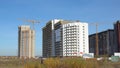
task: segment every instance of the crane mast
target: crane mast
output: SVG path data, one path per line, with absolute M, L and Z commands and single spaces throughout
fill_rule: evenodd
M 94 25 L 95 25 L 96 29 L 95 42 L 96 40 L 95 45 L 95 52 L 96 56 L 99 56 L 99 47 L 98 40 L 99 42 L 98 35 L 98 25 L 100 24 L 96 23 L 90 23 Z

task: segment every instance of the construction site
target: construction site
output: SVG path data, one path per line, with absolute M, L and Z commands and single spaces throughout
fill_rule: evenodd
M 33 58 L 35 58 L 35 30 L 34 25 L 35 23 L 39 23 L 39 21 L 33 20 L 24 20 L 22 19 L 23 22 L 28 22 L 32 23 L 32 24 L 31 28 L 29 25 L 22 25 L 18 27 L 18 57 L 21 58 L 25 59 L 30 58 L 28 59 Z

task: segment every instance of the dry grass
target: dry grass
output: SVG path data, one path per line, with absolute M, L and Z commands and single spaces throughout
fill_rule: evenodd
M 43 61 L 45 68 L 59 68 L 61 65 L 60 58 L 49 58 L 45 60 L 44 59 L 44 63 Z
M 43 68 L 42 65 L 41 63 L 40 65 L 40 63 L 36 61 L 34 62 L 29 61 L 24 64 L 24 68 Z
M 91 60 L 93 61 L 89 60 L 87 61 L 81 58 L 65 58 L 61 59 L 57 58 L 49 58 L 45 60 L 44 63 L 45 67 L 48 68 L 98 68 L 98 64 L 97 61 Z
M 48 58 L 44 60 L 43 64 L 40 63 L 40 60 L 17 60 L 3 61 L 1 62 L 0 60 L 0 68 L 120 68 L 120 62 L 114 63 L 106 60 L 98 61 L 95 59 L 89 59 L 75 58 Z

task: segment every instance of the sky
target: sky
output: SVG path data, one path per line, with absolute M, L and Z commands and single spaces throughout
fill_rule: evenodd
M 46 24 L 49 20 L 57 19 L 70 20 L 78 20 L 82 22 L 87 22 L 89 25 L 89 34 L 91 34 L 95 33 L 95 25 L 92 23 L 97 23 L 99 24 L 98 28 L 98 32 L 104 31 L 108 29 L 113 29 L 113 23 L 114 23 L 118 20 L 120 20 L 120 4 L 119 6 L 120 0 L 0 0 L 0 56 L 17 56 L 18 52 L 18 26 L 23 25 L 31 25 L 31 23 L 26 22 L 21 19 L 30 19 L 39 20 L 40 22 L 39 24 L 35 24 L 36 36 L 36 40 L 35 55 L 38 56 L 42 56 L 42 29 Z

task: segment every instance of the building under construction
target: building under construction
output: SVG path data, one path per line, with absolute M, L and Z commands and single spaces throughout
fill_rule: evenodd
M 99 57 L 101 55 L 107 55 L 111 56 L 114 55 L 115 52 L 120 52 L 120 21 L 116 21 L 118 22 L 114 23 L 114 29 L 111 29 L 104 31 L 98 33 L 98 39 L 96 39 L 96 33 L 94 34 L 89 35 L 89 51 L 90 53 L 94 53 L 96 56 L 97 52 L 98 50 L 98 53 Z M 98 40 L 98 49 L 96 49 L 96 40 Z
M 112 29 L 108 29 L 110 30 L 103 31 L 98 33 L 98 41 L 99 39 L 98 44 L 98 55 L 110 55 L 108 56 L 114 55 L 115 50 L 116 52 L 115 44 L 116 46 L 115 42 L 114 37 L 115 39 L 114 34 L 114 30 Z M 96 34 L 91 34 L 93 35 L 89 35 L 89 51 L 90 53 L 94 53 L 96 56 L 96 42 L 95 44 L 96 40 Z
M 57 57 L 55 56 L 64 57 L 73 57 L 82 56 L 83 54 L 87 54 L 89 53 L 88 38 L 88 24 L 84 22 L 74 21 L 62 20 L 54 19 L 56 20 L 52 20 L 47 23 L 45 27 L 43 27 L 43 41 L 42 39 L 43 43 L 43 57 Z
M 115 36 L 117 48 L 117 50 L 116 48 L 117 52 L 120 52 L 120 21 L 117 21 L 114 25 Z
M 19 26 L 18 29 L 19 29 L 18 34 L 18 57 L 23 58 L 34 58 L 35 57 L 34 53 L 35 39 L 35 31 L 30 29 L 30 26 L 22 25 L 23 26 Z

